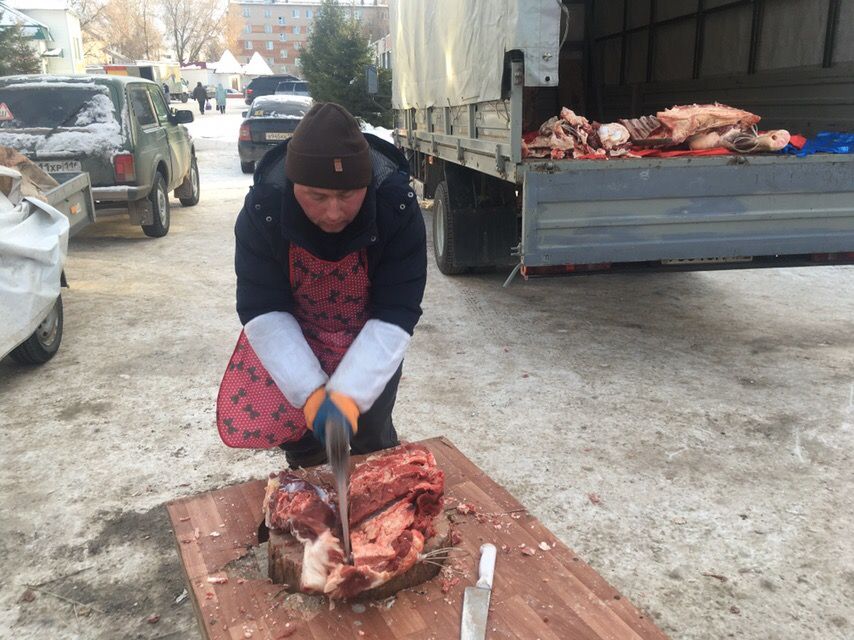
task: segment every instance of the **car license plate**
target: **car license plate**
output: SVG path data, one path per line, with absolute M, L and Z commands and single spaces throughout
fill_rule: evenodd
M 266 140 L 278 140 L 276 141 L 286 140 L 292 137 L 292 133 L 272 132 L 266 132 Z
M 57 161 L 37 161 L 36 164 L 44 171 L 48 173 L 69 173 L 82 171 L 81 161 L 72 160 L 59 160 Z

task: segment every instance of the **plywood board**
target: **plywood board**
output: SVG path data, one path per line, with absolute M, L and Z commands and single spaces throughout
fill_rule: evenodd
M 289 594 L 248 568 L 266 562 L 266 558 L 255 558 L 265 480 L 249 482 L 168 503 L 167 507 L 191 596 L 204 638 L 211 640 L 302 638 L 309 640 L 379 638 L 393 640 L 445 640 L 459 637 L 463 588 L 475 584 L 478 549 L 483 542 L 492 542 L 499 548 L 487 638 L 561 640 L 666 640 L 666 636 L 641 612 L 560 541 L 507 492 L 470 461 L 444 437 L 423 441 L 446 474 L 446 506 L 461 536 L 459 559 L 454 561 L 459 583 L 439 577 L 382 602 L 332 604 L 320 597 Z

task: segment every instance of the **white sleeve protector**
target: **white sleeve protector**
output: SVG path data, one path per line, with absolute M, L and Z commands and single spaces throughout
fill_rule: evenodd
M 270 312 L 254 318 L 243 327 L 250 344 L 263 365 L 291 405 L 298 408 L 303 407 L 309 395 L 316 389 L 326 384 L 328 377 L 308 344 L 296 319 L 292 314 L 285 312 Z
M 399 326 L 376 319 L 370 319 L 365 325 L 349 348 L 327 385 L 328 390 L 345 394 L 354 400 L 362 413 L 370 409 L 402 362 L 411 339 L 410 335 Z

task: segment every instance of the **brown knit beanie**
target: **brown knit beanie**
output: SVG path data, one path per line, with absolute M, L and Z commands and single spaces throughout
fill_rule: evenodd
M 285 174 L 293 183 L 320 188 L 347 190 L 365 187 L 371 183 L 373 172 L 369 146 L 354 117 L 340 105 L 333 103 L 321 103 L 313 106 L 302 119 L 288 144 L 285 163 Z

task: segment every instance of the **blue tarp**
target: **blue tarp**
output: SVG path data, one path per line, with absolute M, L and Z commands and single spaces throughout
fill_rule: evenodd
M 823 153 L 846 154 L 854 153 L 854 133 L 822 132 L 807 140 L 806 144 L 800 149 L 791 144 L 782 150 L 782 153 L 790 154 L 802 157 L 818 153 Z

